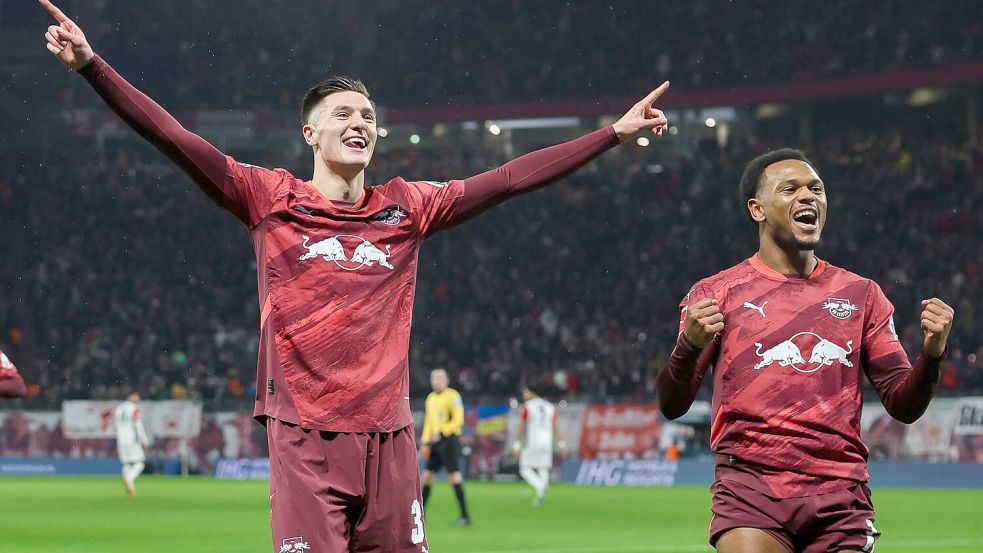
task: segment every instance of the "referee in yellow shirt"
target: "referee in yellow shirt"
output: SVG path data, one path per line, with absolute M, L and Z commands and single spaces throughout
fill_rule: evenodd
M 421 479 L 424 508 L 429 497 L 435 474 L 443 468 L 447 470 L 449 480 L 453 485 L 460 510 L 460 516 L 455 523 L 458 526 L 471 526 L 471 521 L 466 504 L 462 483 L 463 479 L 460 470 L 461 444 L 459 439 L 464 421 L 463 403 L 460 394 L 449 386 L 449 378 L 446 370 L 438 368 L 432 371 L 430 377 L 432 392 L 427 396 L 425 404 L 425 416 L 421 440 L 423 447 L 423 455 L 427 462 Z

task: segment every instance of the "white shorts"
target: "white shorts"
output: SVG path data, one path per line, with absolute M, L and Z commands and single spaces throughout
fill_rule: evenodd
M 120 461 L 125 464 L 132 463 L 140 463 L 145 461 L 145 454 L 142 446 L 138 443 L 133 443 L 117 442 L 118 452 Z
M 553 462 L 552 448 L 542 447 L 530 447 L 520 450 L 519 465 L 523 467 L 540 468 L 552 468 Z

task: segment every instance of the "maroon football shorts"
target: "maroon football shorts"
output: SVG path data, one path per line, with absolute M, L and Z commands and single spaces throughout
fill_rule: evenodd
M 309 430 L 271 418 L 267 423 L 270 458 L 270 492 L 273 544 L 275 553 L 370 552 L 427 553 L 428 545 L 424 535 L 424 523 L 414 431 L 412 425 L 390 433 L 340 433 Z
M 773 498 L 737 482 L 726 480 L 718 480 L 710 487 L 713 494 L 710 530 L 710 542 L 713 546 L 726 531 L 737 528 L 754 528 L 763 530 L 778 540 L 790 553 L 823 553 L 843 550 L 872 551 L 875 540 L 881 535 L 874 527 L 874 514 L 869 487 L 858 483 L 847 489 L 804 497 L 786 498 Z

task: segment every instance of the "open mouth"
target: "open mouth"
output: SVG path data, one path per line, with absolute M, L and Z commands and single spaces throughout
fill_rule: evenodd
M 814 208 L 804 208 L 793 213 L 792 218 L 794 225 L 805 231 L 810 232 L 817 230 L 818 226 L 818 211 Z
M 363 138 L 358 136 L 345 138 L 342 142 L 345 146 L 351 149 L 358 151 L 365 151 L 367 148 L 367 141 Z

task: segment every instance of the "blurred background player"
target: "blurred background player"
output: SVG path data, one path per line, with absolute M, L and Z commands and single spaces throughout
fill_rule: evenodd
M 759 228 L 759 252 L 737 265 L 696 283 L 681 303 L 680 333 L 668 363 L 656 377 L 659 406 L 666 418 L 677 419 L 688 411 L 708 370 L 714 369 L 710 447 L 717 455 L 709 541 L 722 553 L 812 553 L 853 550 L 872 551 L 879 532 L 875 529 L 867 466 L 868 449 L 859 436 L 865 374 L 890 415 L 908 424 L 922 416 L 935 393 L 954 311 L 937 297 L 920 302 L 923 349 L 913 367 L 895 332 L 893 307 L 878 284 L 815 257 L 827 215 L 826 187 L 810 161 L 798 150 L 780 148 L 749 161 L 740 181 L 741 198 L 751 219 Z
M 461 450 L 460 437 L 464 420 L 463 402 L 459 393 L 449 386 L 449 376 L 445 370 L 438 368 L 431 372 L 430 379 L 432 390 L 428 395 L 425 402 L 425 416 L 421 439 L 426 466 L 421 478 L 423 503 L 425 507 L 430 495 L 435 476 L 442 468 L 446 470 L 458 503 L 460 515 L 455 524 L 459 526 L 469 526 L 471 522 L 463 488 L 463 479 L 460 468 Z
M 138 393 L 133 392 L 128 395 L 126 400 L 114 410 L 118 454 L 122 467 L 122 477 L 126 491 L 129 496 L 136 496 L 135 480 L 143 471 L 145 464 L 145 449 L 149 447 L 149 441 L 141 417 L 139 406 L 140 397 Z
M 271 457 L 271 524 L 275 547 L 300 545 L 320 551 L 381 547 L 416 553 L 427 548 L 409 396 L 409 339 L 419 251 L 425 238 L 461 223 L 510 198 L 560 180 L 603 153 L 647 130 L 659 137 L 669 130 L 667 117 L 652 104 L 670 87 L 667 81 L 636 104 L 617 122 L 571 141 L 531 153 L 473 177 L 443 182 L 407 181 L 399 176 L 379 186 L 365 186 L 365 170 L 373 156 L 378 136 L 376 111 L 363 82 L 347 77 L 332 77 L 309 89 L 302 103 L 302 136 L 311 149 L 313 177 L 307 182 L 282 169 L 271 170 L 236 161 L 185 127 L 159 105 L 131 85 L 94 51 L 80 28 L 48 0 L 38 0 L 55 21 L 46 31 L 46 49 L 67 67 L 78 72 L 127 124 L 184 170 L 213 201 L 233 214 L 248 230 L 257 260 L 260 332 L 254 416 L 266 425 Z M 330 490 L 328 499 L 312 491 Z
M 522 388 L 523 404 L 520 415 L 520 423 L 516 440 L 513 445 L 513 451 L 519 458 L 519 475 L 536 491 L 533 506 L 538 507 L 543 503 L 550 481 L 550 476 L 553 463 L 553 445 L 555 440 L 562 455 L 566 445 L 562 439 L 557 424 L 555 406 L 540 396 L 533 388 L 527 386 Z
M 0 350 L 0 397 L 7 398 L 21 397 L 26 395 L 26 386 L 24 381 L 14 365 L 4 353 Z

